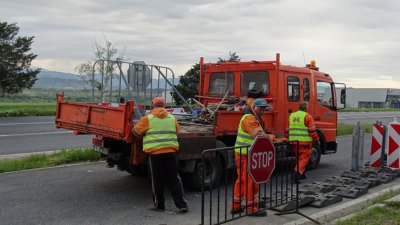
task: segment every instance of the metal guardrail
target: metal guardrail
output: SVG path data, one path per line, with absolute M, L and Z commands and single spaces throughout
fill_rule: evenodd
M 130 62 L 107 60 L 97 60 L 94 64 L 92 70 L 92 93 L 93 103 L 108 104 L 118 103 L 123 103 L 127 100 L 133 100 L 135 103 L 135 119 L 139 118 L 145 113 L 146 107 L 151 106 L 151 100 L 157 96 L 162 96 L 166 101 L 170 105 L 174 104 L 173 96 L 174 92 L 192 112 L 192 107 L 175 88 L 177 78 L 171 68 L 161 66 L 144 64 L 144 62 Z M 98 86 L 96 89 L 96 82 L 98 82 Z M 113 84 L 117 81 L 117 85 Z M 94 99 L 99 98 L 97 101 Z

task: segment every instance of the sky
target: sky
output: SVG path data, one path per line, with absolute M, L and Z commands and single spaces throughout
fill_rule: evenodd
M 95 43 L 103 44 L 105 38 L 119 49 L 126 49 L 124 56 L 129 61 L 144 61 L 149 64 L 167 66 L 174 70 L 176 75 L 182 75 L 203 56 L 206 62 L 216 62 L 219 57 L 227 59 L 229 52 L 236 52 L 243 61 L 262 60 L 275 60 L 275 53 L 280 53 L 281 63 L 285 65 L 302 66 L 315 59 L 320 70 L 331 75 L 335 82 L 345 82 L 348 87 L 365 88 L 400 88 L 400 1 L 396 0 L 215 0 L 77 0 L 0 0 L 0 22 L 17 23 L 21 36 L 35 36 L 31 51 L 38 55 L 32 65 L 50 70 L 73 73 L 75 66 L 93 59 L 93 48 Z

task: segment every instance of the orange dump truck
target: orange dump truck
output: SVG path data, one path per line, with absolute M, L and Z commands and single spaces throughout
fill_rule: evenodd
M 212 185 L 219 181 L 226 165 L 232 165 L 232 156 L 215 156 L 214 160 L 209 161 L 212 165 L 213 170 L 206 170 L 210 165 L 203 165 L 201 160 L 202 151 L 216 147 L 233 146 L 235 142 L 238 124 L 242 115 L 237 106 L 237 102 L 229 103 L 228 99 L 238 100 L 247 95 L 249 90 L 257 90 L 261 92 L 261 97 L 266 99 L 271 106 L 271 110 L 264 113 L 263 117 L 267 131 L 279 137 L 285 136 L 290 113 L 298 110 L 301 101 L 309 101 L 309 113 L 314 117 L 320 139 L 320 146 L 314 146 L 309 166 L 314 168 L 318 166 L 321 155 L 335 153 L 337 148 L 336 136 L 337 126 L 337 100 L 335 84 L 330 75 L 319 71 L 313 62 L 305 67 L 281 66 L 279 53 L 274 61 L 267 61 L 207 63 L 200 59 L 200 80 L 197 98 L 199 103 L 206 106 L 217 106 L 214 110 L 208 109 L 209 115 L 199 119 L 184 117 L 179 120 L 181 131 L 178 137 L 180 146 L 179 161 L 184 178 L 193 188 L 201 188 L 203 170 L 205 170 L 206 185 Z M 95 135 L 92 142 L 95 149 L 107 157 L 107 164 L 111 167 L 116 166 L 121 170 L 125 170 L 133 174 L 139 174 L 146 171 L 147 163 L 147 158 L 142 149 L 142 140 L 133 136 L 131 130 L 140 117 L 145 114 L 151 99 L 156 96 L 163 95 L 168 100 L 172 93 L 179 95 L 183 99 L 174 87 L 174 74 L 169 68 L 136 63 L 111 62 L 116 64 L 119 69 L 119 75 L 114 76 L 119 82 L 119 87 L 112 91 L 112 84 L 108 91 L 101 90 L 99 95 L 93 94 L 93 98 L 99 97 L 99 102 L 84 103 L 65 101 L 62 93 L 57 96 L 56 127 L 73 130 L 75 134 L 90 134 Z M 340 102 L 344 105 L 345 97 L 345 85 L 341 83 L 344 87 L 340 93 Z M 102 82 L 106 74 L 93 72 L 93 74 L 101 74 Z M 123 67 L 124 63 L 127 68 L 126 76 Z M 105 97 L 105 93 L 109 93 L 109 98 Z M 126 85 L 121 85 L 123 80 Z M 192 109 L 189 104 L 187 108 Z

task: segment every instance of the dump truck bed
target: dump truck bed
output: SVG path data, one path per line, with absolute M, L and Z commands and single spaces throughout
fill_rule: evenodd
M 104 137 L 129 143 L 132 143 L 132 128 L 137 121 L 133 121 L 134 105 L 134 101 L 129 101 L 124 104 L 119 104 L 118 106 L 102 105 L 87 103 L 69 102 L 63 100 L 63 95 L 61 94 L 57 97 L 56 120 L 56 127 L 71 130 L 76 134 L 89 134 L 100 135 Z M 214 129 L 212 125 L 208 124 L 200 124 L 188 121 L 179 121 L 181 130 L 180 131 L 179 137 L 207 136 L 214 135 Z

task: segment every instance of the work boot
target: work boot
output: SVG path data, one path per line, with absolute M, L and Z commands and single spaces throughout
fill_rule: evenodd
M 298 184 L 302 182 L 300 182 L 302 175 L 298 172 L 294 172 L 291 177 L 294 182 L 294 183 Z
M 248 208 L 248 212 L 247 216 L 256 217 L 262 217 L 267 216 L 267 212 L 264 210 L 254 209 L 252 207 L 250 211 Z
M 243 210 L 243 209 L 240 204 L 234 204 L 231 206 L 230 213 L 232 214 L 236 214 L 244 211 Z
M 188 212 L 188 207 L 181 207 L 183 208 L 179 208 L 179 212 L 181 213 L 185 213 Z
M 151 204 L 148 208 L 147 206 L 147 210 L 158 212 L 161 212 L 165 211 L 165 207 L 154 205 L 156 204 Z

